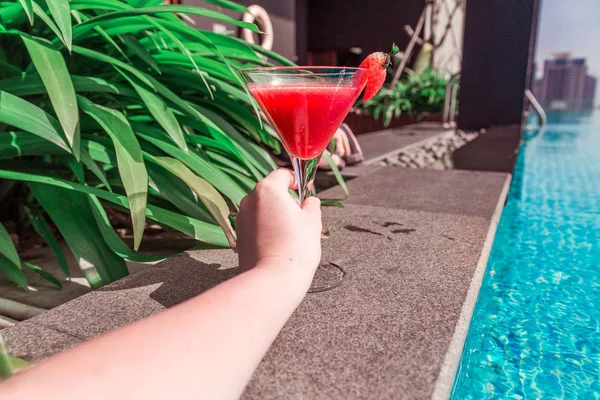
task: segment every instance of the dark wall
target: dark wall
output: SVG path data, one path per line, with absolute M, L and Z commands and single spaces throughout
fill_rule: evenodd
M 530 36 L 535 35 L 536 29 L 539 0 L 467 0 L 461 85 L 459 98 L 460 110 L 458 118 L 458 127 L 462 129 L 480 129 L 495 125 L 521 124 L 524 101 L 524 92 L 531 76 L 534 40 Z
M 402 50 L 410 40 L 404 29 L 404 25 L 408 24 L 414 27 L 418 20 L 424 4 L 423 0 L 308 0 L 308 51 L 342 50 L 351 47 L 362 47 L 364 55 L 377 51 L 389 51 L 394 41 Z
M 414 27 L 417 22 L 424 4 L 424 0 L 250 0 L 236 0 L 243 5 L 258 4 L 265 8 L 271 17 L 274 29 L 274 43 L 273 50 L 300 64 L 307 64 L 307 51 L 345 50 L 351 47 L 362 47 L 363 56 L 375 51 L 389 51 L 394 41 L 402 50 L 410 40 L 404 29 L 404 25 L 408 24 Z M 226 25 L 227 29 L 235 32 L 239 36 L 239 29 L 231 25 L 211 20 L 207 18 L 195 16 L 196 26 L 201 29 L 212 30 L 215 23 Z M 237 19 L 241 19 L 241 14 L 211 5 L 202 0 L 180 0 L 184 4 L 197 5 L 217 10 Z
M 254 4 L 261 5 L 269 14 L 273 25 L 274 33 L 274 39 L 273 50 L 293 61 L 296 59 L 296 0 L 237 0 L 235 1 L 246 6 Z M 227 29 L 235 32 L 239 38 L 239 29 L 235 26 L 216 21 L 203 17 L 195 16 L 194 19 L 198 28 L 208 30 L 213 30 L 213 25 L 218 24 L 225 25 Z M 214 6 L 209 4 L 202 0 L 180 0 L 184 4 L 196 5 L 220 11 L 236 19 L 241 20 L 241 13 L 236 12 Z
M 296 0 L 296 53 L 298 58 L 296 62 L 299 65 L 307 65 L 308 41 L 308 0 Z

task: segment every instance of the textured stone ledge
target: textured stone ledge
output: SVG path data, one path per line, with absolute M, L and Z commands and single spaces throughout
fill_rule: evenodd
M 324 209 L 324 227 L 339 233 L 324 242 L 323 259 L 344 265 L 349 275 L 341 287 L 331 291 L 308 295 L 282 331 L 256 372 L 244 395 L 243 399 L 353 399 L 444 398 L 450 388 L 462 347 L 509 179 L 509 174 L 462 171 L 420 170 L 382 167 L 349 182 L 351 196 L 345 208 Z M 236 274 L 236 256 L 229 250 L 190 252 L 128 277 L 97 291 L 85 295 L 2 332 L 9 353 L 33 362 L 98 335 L 161 311 L 198 294 Z M 324 193 L 324 197 L 337 197 L 341 192 L 336 188 Z

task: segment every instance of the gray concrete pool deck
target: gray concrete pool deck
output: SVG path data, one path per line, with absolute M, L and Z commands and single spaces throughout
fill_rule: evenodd
M 330 291 L 308 295 L 284 328 L 255 373 L 244 394 L 243 399 L 443 399 L 448 397 L 510 180 L 510 174 L 489 172 L 423 170 L 383 167 L 366 169 L 365 173 L 347 183 L 352 194 L 345 208 L 324 208 L 324 227 L 336 233 L 323 243 L 323 259 L 343 265 L 348 270 L 348 277 L 340 287 Z M 161 311 L 200 293 L 236 274 L 236 255 L 226 250 L 189 252 L 78 298 L 1 332 L 10 354 L 32 361 L 36 361 L 101 334 Z M 326 198 L 339 198 L 342 192 L 335 187 L 321 194 Z

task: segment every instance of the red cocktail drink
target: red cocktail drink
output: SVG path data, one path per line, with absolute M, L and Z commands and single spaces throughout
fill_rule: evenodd
M 362 90 L 362 85 L 339 86 L 332 83 L 306 86 L 301 84 L 264 85 L 251 83 L 248 88 L 265 113 L 272 125 L 279 135 L 285 147 L 290 154 L 304 160 L 319 157 L 322 153 L 343 121 Z
M 311 195 L 309 185 L 314 179 L 319 159 L 354 103 L 368 82 L 366 69 L 358 68 L 334 67 L 275 67 L 273 68 L 254 68 L 242 70 L 241 74 L 247 81 L 249 90 L 260 106 L 270 123 L 277 133 L 290 156 L 298 184 L 299 202 L 301 206 L 304 200 Z M 320 264 L 309 292 L 314 292 L 332 289 L 341 283 L 345 273 L 340 266 L 332 263 Z

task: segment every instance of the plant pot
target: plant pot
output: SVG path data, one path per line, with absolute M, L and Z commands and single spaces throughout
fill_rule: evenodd
M 388 127 L 384 127 L 383 123 L 379 120 L 375 120 L 372 115 L 364 114 L 358 114 L 354 112 L 349 113 L 344 122 L 352 129 L 353 133 L 357 135 L 387 129 L 394 129 L 420 122 L 442 122 L 442 115 L 437 113 L 433 114 L 429 113 L 425 113 L 421 116 L 405 114 L 393 119 Z

